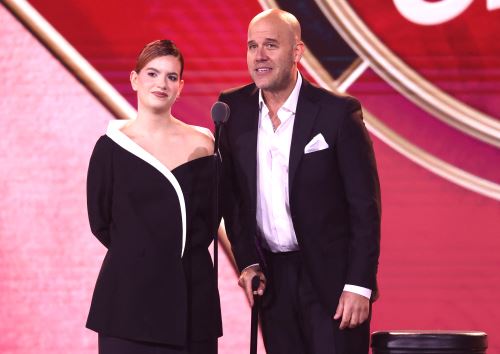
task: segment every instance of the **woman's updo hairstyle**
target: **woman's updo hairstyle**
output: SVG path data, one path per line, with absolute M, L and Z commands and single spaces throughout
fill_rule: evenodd
M 154 59 L 158 57 L 170 55 L 178 59 L 181 65 L 180 75 L 180 79 L 182 79 L 183 72 L 184 66 L 184 61 L 183 56 L 179 49 L 176 46 L 173 41 L 169 40 L 156 40 L 146 45 L 142 50 L 139 55 L 137 59 L 136 64 L 134 71 L 138 73 L 145 67 L 147 63 Z

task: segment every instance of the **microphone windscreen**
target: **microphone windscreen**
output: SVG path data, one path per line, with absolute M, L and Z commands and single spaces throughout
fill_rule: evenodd
M 223 123 L 225 123 L 228 119 L 230 114 L 230 110 L 229 106 L 225 103 L 220 101 L 216 101 L 213 105 L 211 109 L 211 115 L 212 119 L 216 125 Z

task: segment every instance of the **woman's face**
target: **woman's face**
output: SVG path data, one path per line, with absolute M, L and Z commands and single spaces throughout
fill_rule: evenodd
M 141 69 L 139 73 L 132 71 L 130 77 L 132 88 L 137 91 L 138 99 L 138 106 L 139 110 L 144 109 L 153 111 L 156 113 L 161 113 L 170 110 L 173 104 L 181 92 L 184 82 L 180 78 L 181 65 L 179 59 L 173 56 L 169 55 L 157 57 L 150 61 Z

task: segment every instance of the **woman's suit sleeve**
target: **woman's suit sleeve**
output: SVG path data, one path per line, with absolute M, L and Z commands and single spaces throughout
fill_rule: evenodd
M 90 227 L 92 232 L 107 249 L 111 243 L 110 232 L 110 227 L 112 220 L 111 212 L 112 204 L 112 183 L 113 179 L 112 170 L 112 155 L 111 146 L 107 143 L 106 139 L 103 135 L 97 142 L 92 153 L 89 165 L 87 179 L 87 205 Z

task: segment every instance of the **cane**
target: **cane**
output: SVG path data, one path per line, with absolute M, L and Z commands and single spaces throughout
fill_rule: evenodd
M 252 278 L 252 288 L 254 303 L 252 307 L 251 324 L 250 352 L 250 354 L 257 354 L 257 344 L 258 322 L 258 316 L 260 305 L 260 296 L 254 293 L 258 290 L 260 283 L 260 277 L 257 275 Z

